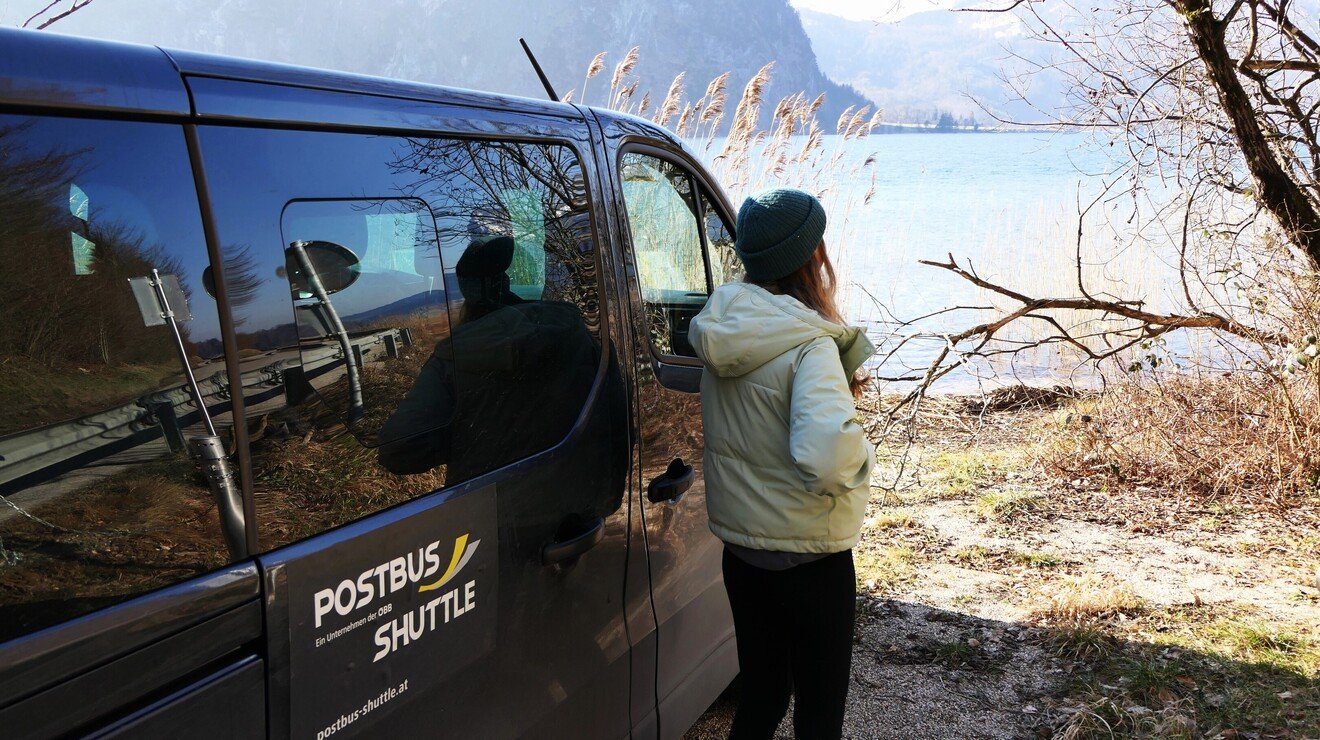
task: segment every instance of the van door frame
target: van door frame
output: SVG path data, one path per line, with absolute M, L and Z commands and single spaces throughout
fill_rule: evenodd
M 688 152 L 636 120 L 614 120 L 625 133 L 613 138 L 606 132 L 605 122 L 594 116 L 603 144 L 601 151 L 607 169 L 606 186 L 610 191 L 612 235 L 619 251 L 620 300 L 627 302 L 625 320 L 630 344 L 629 371 L 635 381 L 635 358 L 639 356 L 637 344 L 643 341 L 658 383 L 670 391 L 698 394 L 702 365 L 697 359 L 657 354 L 648 340 L 636 336 L 637 313 L 643 305 L 639 279 L 632 262 L 622 252 L 631 247 L 626 204 L 619 186 L 621 175 L 619 164 L 623 153 L 633 151 L 660 158 L 678 166 L 692 177 L 695 185 L 707 195 L 726 225 L 731 224 L 726 195 L 702 165 Z M 642 479 L 639 425 L 634 420 L 633 461 L 636 471 L 629 481 L 637 487 L 639 544 L 646 554 L 647 583 L 653 593 L 645 644 L 649 646 L 650 675 L 648 679 L 653 697 L 655 717 L 654 732 L 663 737 L 677 737 L 684 731 L 664 726 L 660 711 L 663 704 L 673 708 L 678 690 L 666 698 L 660 695 L 658 650 L 665 649 L 658 635 L 658 616 L 650 573 L 650 551 L 646 523 L 646 503 L 640 493 L 646 485 Z M 698 669 L 732 661 L 735 670 L 728 677 L 736 676 L 736 654 L 733 649 L 733 632 L 731 621 L 726 636 L 713 651 L 691 670 L 684 682 L 709 679 L 698 674 Z M 708 284 L 712 281 L 709 238 L 705 228 L 705 209 L 699 194 L 694 192 L 696 211 Z M 634 414 L 640 413 L 640 386 L 634 382 L 633 391 Z M 709 698 L 713 701 L 726 684 L 717 680 L 709 683 L 719 683 Z M 634 651 L 645 655 L 642 644 L 634 643 Z M 684 706 L 684 714 L 692 714 L 693 708 Z M 696 694 L 702 694 L 704 687 L 696 687 Z

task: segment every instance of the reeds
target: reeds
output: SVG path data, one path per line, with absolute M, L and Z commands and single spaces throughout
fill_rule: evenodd
M 589 64 L 584 79 L 580 99 L 585 105 L 588 82 L 603 70 L 606 53 L 602 51 L 595 56 Z M 574 91 L 570 90 L 564 98 L 565 102 L 571 102 Z
M 771 186 L 798 187 L 820 196 L 830 214 L 826 241 L 843 286 L 849 285 L 845 252 L 854 239 L 849 227 L 851 213 L 868 203 L 875 190 L 841 187 L 839 183 L 874 182 L 875 154 L 861 158 L 845 156 L 850 142 L 869 136 L 879 121 L 879 114 L 866 107 L 844 111 L 830 137 L 819 119 L 826 95 L 800 91 L 775 101 L 771 108 L 766 97 L 776 63 L 767 62 L 745 83 L 730 116 L 728 93 L 731 75 L 728 71 L 710 80 L 696 101 L 687 97 L 687 73 L 675 75 L 657 106 L 649 90 L 638 95 L 639 81 L 632 76 L 641 55 L 634 46 L 614 68 L 607 107 L 651 120 L 659 125 L 671 128 L 706 165 L 737 206 L 746 195 Z M 606 59 L 603 53 L 594 56 L 588 68 L 587 80 L 602 70 Z M 848 290 L 842 298 L 846 309 Z M 763 113 L 769 107 L 769 119 Z

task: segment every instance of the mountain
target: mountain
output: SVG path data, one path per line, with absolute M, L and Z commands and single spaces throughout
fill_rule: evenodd
M 55 25 L 54 31 L 270 60 L 432 83 L 538 97 L 545 95 L 516 40 L 525 36 L 560 94 L 576 88 L 575 99 L 582 100 L 583 73 L 597 52 L 607 51 L 606 69 L 587 85 L 586 103 L 603 103 L 613 68 L 631 46 L 640 46 L 640 61 L 633 74 L 640 79 L 637 100 L 648 88 L 658 103 L 675 75 L 686 70 L 689 95 L 694 101 L 713 77 L 731 71 L 729 114 L 746 82 L 768 61 L 776 61 L 767 101 L 800 91 L 828 93 L 821 120 L 833 120 L 844 107 L 868 104 L 855 90 L 835 83 L 822 74 L 797 12 L 784 0 L 463 0 L 378 0 L 369 4 L 353 0 L 141 0 L 93 4 Z
M 960 13 L 942 10 L 919 12 L 894 22 L 855 21 L 803 9 L 799 11 L 822 69 L 833 78 L 851 85 L 881 106 L 886 121 L 921 123 L 939 119 L 941 112 L 962 120 L 972 116 L 982 123 L 992 122 L 977 101 L 1000 117 L 1018 121 L 1040 122 L 1044 116 L 1018 99 L 1000 75 L 1023 71 L 1023 63 L 1010 57 L 1014 54 L 1040 59 L 1056 51 L 1030 38 L 1013 14 Z M 1028 98 L 1042 110 L 1058 110 L 1064 99 L 1063 83 L 1057 75 L 1045 73 L 1026 78 Z

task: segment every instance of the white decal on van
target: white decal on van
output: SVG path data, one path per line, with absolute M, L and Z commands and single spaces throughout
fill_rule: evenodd
M 315 627 L 320 628 L 324 618 L 332 612 L 344 617 L 373 603 L 377 598 L 382 599 L 408 586 L 431 577 L 441 568 L 439 551 L 442 542 L 438 540 L 363 571 L 355 578 L 344 579 L 336 587 L 318 590 L 313 597 Z M 466 541 L 467 533 L 458 538 Z
M 394 652 L 417 641 L 437 628 L 467 613 L 476 607 L 476 580 L 465 582 L 460 599 L 460 589 L 456 587 L 420 606 L 379 626 L 374 634 L 374 644 L 379 648 L 372 659 L 373 664 Z

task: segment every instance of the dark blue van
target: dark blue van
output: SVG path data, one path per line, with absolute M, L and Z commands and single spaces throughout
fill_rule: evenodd
M 283 737 L 679 738 L 737 673 L 732 624 L 720 577 L 720 544 L 706 527 L 697 363 L 685 332 L 713 287 L 734 276 L 729 205 L 717 184 L 671 134 L 643 120 L 594 108 L 6 29 L 0 35 L 0 729 L 4 737 Z

